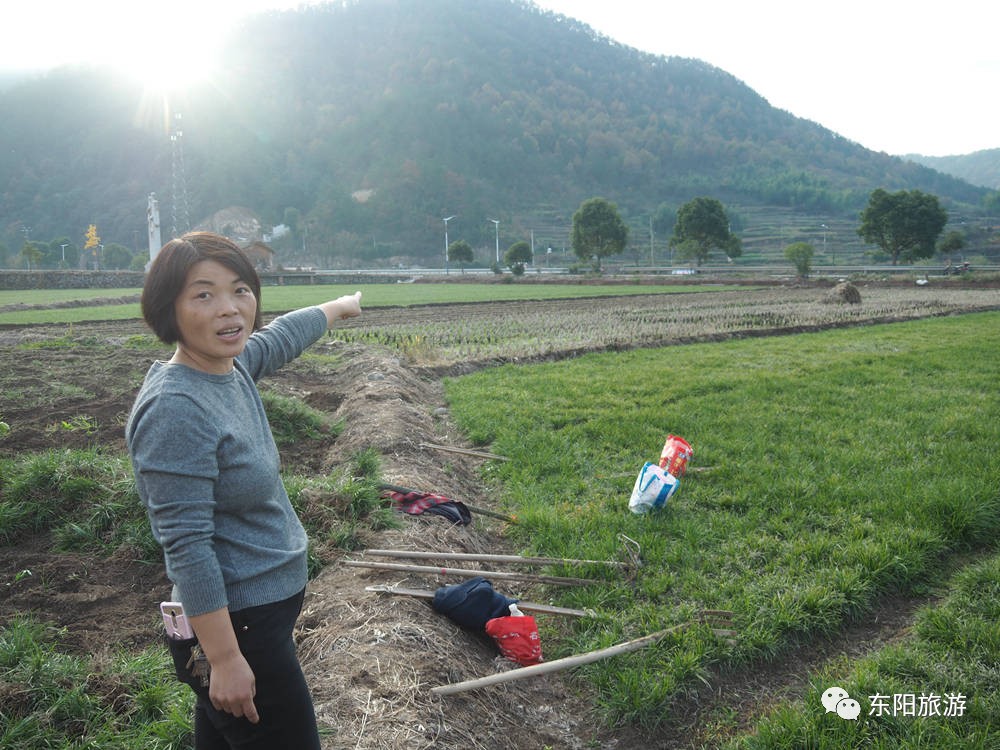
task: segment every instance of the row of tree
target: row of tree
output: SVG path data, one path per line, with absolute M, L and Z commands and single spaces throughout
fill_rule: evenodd
M 950 253 L 960 251 L 965 245 L 965 237 L 956 230 L 941 238 L 948 217 L 937 197 L 917 190 L 903 190 L 893 193 L 880 188 L 871 193 L 866 207 L 860 217 L 859 236 L 882 251 L 894 265 L 933 257 L 935 252 Z M 713 251 L 722 251 L 729 261 L 742 255 L 741 243 L 722 203 L 713 197 L 697 197 L 679 207 L 673 220 L 669 245 L 678 260 L 695 262 L 699 267 L 709 259 Z M 583 201 L 572 217 L 571 244 L 573 254 L 600 273 L 603 259 L 623 253 L 628 245 L 629 229 L 615 203 L 599 196 Z M 94 225 L 89 225 L 82 252 L 65 237 L 46 243 L 25 241 L 20 254 L 28 267 L 93 268 L 141 270 L 145 264 L 145 253 L 135 254 L 119 244 L 102 245 Z M 531 244 L 519 240 L 506 249 L 502 263 L 518 276 L 534 260 Z M 808 274 L 814 250 L 808 243 L 798 242 L 786 247 L 785 254 L 803 276 Z M 475 259 L 472 246 L 462 238 L 447 245 L 447 261 L 459 265 L 462 270 Z M 497 273 L 502 270 L 498 259 L 492 266 Z
M 6 247 L 0 243 L 0 260 L 6 260 L 8 264 L 19 258 L 23 266 L 29 270 L 38 269 L 143 270 L 148 260 L 146 252 L 134 253 L 128 248 L 118 243 L 102 244 L 96 225 L 90 224 L 85 234 L 82 247 L 71 241 L 70 237 L 59 237 L 47 242 L 37 241 L 26 238 L 15 258 L 11 258 Z
M 940 238 L 948 218 L 937 197 L 917 190 L 903 190 L 893 193 L 880 188 L 871 193 L 868 203 L 861 215 L 858 235 L 884 252 L 894 265 L 933 257 L 935 252 L 960 252 L 965 242 L 962 233 L 955 231 Z M 722 202 L 712 197 L 698 197 L 681 206 L 677 211 L 669 244 L 677 259 L 694 261 L 700 267 L 716 249 L 723 252 L 729 261 L 742 254 L 741 240 L 734 232 Z M 623 253 L 626 247 L 629 231 L 615 204 L 603 198 L 596 197 L 585 201 L 573 215 L 571 240 L 573 252 L 584 262 L 592 262 L 596 271 L 600 271 L 602 259 Z M 786 248 L 785 255 L 803 276 L 808 274 L 814 250 L 808 243 L 798 242 Z M 504 255 L 504 263 L 516 273 L 523 273 L 524 264 L 532 262 L 531 246 L 524 241 L 511 246 Z M 449 245 L 449 260 L 463 264 L 473 261 L 472 247 L 461 239 Z

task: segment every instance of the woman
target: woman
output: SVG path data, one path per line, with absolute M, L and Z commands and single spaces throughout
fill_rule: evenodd
M 319 748 L 314 709 L 295 651 L 292 630 L 302 604 L 306 582 L 307 538 L 279 476 L 279 457 L 255 382 L 298 356 L 339 319 L 360 315 L 360 292 L 286 314 L 262 328 L 259 278 L 242 251 L 226 238 L 208 232 L 194 232 L 166 243 L 151 265 L 141 298 L 145 321 L 165 344 L 177 345 L 171 360 L 151 365 L 126 424 L 126 437 L 140 497 L 146 507 L 153 534 L 164 550 L 167 573 L 174 585 L 172 599 L 181 603 L 197 640 L 168 640 L 178 675 L 196 691 L 195 748 Z

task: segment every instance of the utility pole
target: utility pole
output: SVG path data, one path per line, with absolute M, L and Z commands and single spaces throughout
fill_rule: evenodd
M 449 260 L 448 256 L 449 252 L 448 227 L 448 222 L 457 217 L 454 215 L 443 218 L 445 230 L 444 231 L 445 253 L 444 259 L 445 261 L 445 269 L 447 275 L 449 272 Z
M 171 229 L 174 239 L 187 231 L 190 227 L 184 158 L 181 123 L 182 116 L 179 112 L 174 115 L 175 126 L 171 135 L 172 199 L 171 211 L 172 225 Z
M 150 264 L 154 261 L 162 245 L 160 226 L 160 218 L 157 199 L 155 193 L 150 193 L 148 197 L 147 206 L 148 242 Z
M 649 218 L 649 226 L 650 248 L 650 266 L 654 266 L 654 237 L 652 217 L 651 215 Z
M 499 250 L 499 220 L 495 219 L 491 219 L 489 220 L 495 224 L 496 236 L 496 262 L 498 266 L 500 261 Z

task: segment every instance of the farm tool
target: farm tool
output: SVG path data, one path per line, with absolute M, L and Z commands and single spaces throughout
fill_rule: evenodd
M 487 452 L 423 442 L 421 442 L 418 447 L 427 448 L 490 460 L 509 461 L 508 457 L 503 456 Z
M 480 576 L 504 580 L 526 581 L 565 586 L 586 586 L 600 582 L 590 579 L 499 571 L 474 570 L 461 568 L 453 568 L 351 560 L 345 560 L 342 564 L 352 567 L 358 567 L 445 576 L 476 577 Z
M 561 565 L 580 566 L 584 565 L 601 566 L 620 571 L 630 580 L 634 580 L 636 570 L 641 566 L 638 543 L 622 535 L 627 562 L 482 553 L 464 553 L 377 549 L 366 550 L 365 555 L 414 560 L 437 560 L 462 563 L 469 562 L 502 563 L 528 565 Z M 476 570 L 395 563 L 356 561 L 344 561 L 349 565 L 356 567 L 367 567 L 399 571 L 471 577 L 480 575 L 500 579 L 530 581 L 560 585 L 589 585 L 598 582 L 590 579 L 511 572 Z
M 724 610 L 700 610 L 694 619 L 639 638 L 609 647 L 548 662 L 541 663 L 483 677 L 431 688 L 431 694 L 444 696 L 473 690 L 504 682 L 512 681 L 559 671 L 594 662 L 649 647 L 670 635 L 697 624 L 709 625 L 713 634 L 730 642 L 737 632 L 731 628 L 733 612 Z
M 478 553 L 427 552 L 421 551 L 368 549 L 364 552 L 369 555 L 405 559 L 431 559 L 455 561 L 490 562 L 497 562 L 532 565 L 602 565 L 626 570 L 630 564 L 622 562 L 579 559 L 542 557 Z

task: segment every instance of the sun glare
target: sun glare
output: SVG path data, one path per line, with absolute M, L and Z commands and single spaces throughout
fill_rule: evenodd
M 228 20 L 209 3 L 202 3 L 203 7 L 196 9 L 191 2 L 176 2 L 167 6 L 145 3 L 116 4 L 113 10 L 105 10 L 102 19 L 101 44 L 93 51 L 98 63 L 116 70 L 137 80 L 148 90 L 165 92 L 181 90 L 205 82 L 210 79 L 217 66 L 216 54 Z
M 133 58 L 134 66 L 126 65 L 124 71 L 138 79 L 146 89 L 165 92 L 183 90 L 206 82 L 211 78 L 216 67 L 215 60 L 203 55 L 191 55 L 174 58 L 151 56 Z

